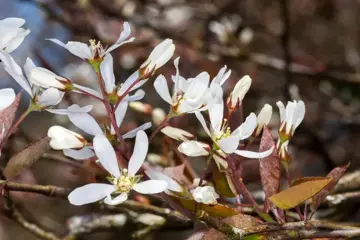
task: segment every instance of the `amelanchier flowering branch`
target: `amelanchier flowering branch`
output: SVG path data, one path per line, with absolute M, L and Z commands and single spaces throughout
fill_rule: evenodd
M 326 177 L 291 179 L 289 168 L 291 157 L 288 145 L 305 116 L 305 106 L 303 101 L 288 102 L 286 108 L 282 102 L 277 102 L 280 112 L 280 122 L 277 136 L 273 136 L 268 128 L 272 115 L 272 106 L 266 103 L 258 114 L 251 113 L 233 129 L 228 122 L 236 120 L 235 112 L 242 111 L 245 96 L 251 86 L 252 80 L 250 76 L 242 77 L 225 99 L 223 87 L 232 72 L 225 65 L 213 79 L 208 72 L 201 72 L 194 77 L 182 77 L 179 70 L 180 57 L 174 58 L 175 74 L 169 79 L 163 75 L 156 76 L 160 68 L 173 58 L 175 46 L 171 39 L 166 39 L 157 45 L 140 67 L 121 83 L 115 78 L 113 58 L 111 52 L 125 44 L 129 44 L 135 40 L 131 35 L 131 26 L 126 21 L 116 42 L 108 48 L 103 46 L 100 41 L 90 40 L 89 44 L 71 41 L 65 43 L 53 38 L 47 39 L 66 49 L 92 66 L 101 92 L 73 83 L 71 79 L 57 74 L 45 68 L 36 66 L 30 58 L 26 59 L 24 66 L 20 67 L 10 55 L 31 31 L 21 28 L 26 21 L 18 18 L 8 18 L 0 21 L 0 54 L 1 66 L 20 86 L 25 94 L 16 94 L 12 88 L 0 89 L 0 115 L 1 125 L 0 151 L 27 115 L 34 111 L 45 111 L 59 115 L 64 115 L 82 132 L 75 132 L 59 125 L 49 127 L 47 137 L 26 147 L 17 154 L 11 157 L 5 169 L 3 179 L 5 204 L 10 217 L 35 234 L 45 239 L 59 239 L 55 235 L 42 230 L 37 225 L 30 228 L 29 224 L 12 202 L 8 191 L 22 191 L 38 193 L 54 197 L 67 198 L 70 204 L 76 206 L 98 202 L 109 210 L 123 211 L 131 216 L 128 209 L 146 211 L 160 215 L 150 218 L 162 224 L 151 225 L 152 220 L 136 219 L 147 226 L 145 233 L 153 231 L 162 226 L 167 217 L 171 217 L 201 221 L 217 231 L 209 230 L 202 235 L 221 234 L 227 239 L 270 239 L 278 233 L 281 239 L 295 238 L 312 235 L 306 231 L 318 228 L 311 219 L 315 211 L 325 200 L 348 167 L 337 167 Z M 39 146 L 45 145 L 55 150 L 61 150 L 65 156 L 81 163 L 75 165 L 92 174 L 92 181 L 71 191 L 59 187 L 22 184 L 7 181 L 16 174 L 29 166 L 46 151 Z M 153 86 L 160 97 L 169 105 L 166 111 L 156 107 L 152 111 L 154 126 L 150 139 L 145 131 L 152 129 L 152 122 L 147 122 L 124 134 L 120 129 L 129 107 L 144 105 L 140 101 L 146 93 L 141 87 L 154 77 Z M 155 140 L 166 145 L 169 141 L 168 137 L 180 142 L 176 147 L 187 167 L 191 169 L 191 162 L 206 160 L 206 168 L 199 178 L 185 177 L 183 165 L 167 167 L 174 157 L 171 149 L 164 153 L 151 153 L 152 159 L 157 156 L 158 161 L 150 160 L 149 147 Z M 244 158 L 260 162 L 261 182 L 265 193 L 264 206 L 257 202 L 242 180 L 241 170 Z M 91 115 L 93 105 L 81 106 L 75 104 L 62 109 L 56 107 L 67 94 L 82 94 L 102 103 L 106 110 L 106 120 L 101 123 Z M 196 117 L 207 137 L 200 142 L 196 133 L 181 129 L 174 125 L 173 118 L 180 118 L 185 115 L 192 115 Z M 360 236 L 360 229 L 351 227 L 343 228 L 337 225 L 320 225 L 326 230 L 340 230 L 336 236 Z M 21 96 L 26 96 L 28 108 L 13 122 Z M 286 171 L 289 187 L 280 191 L 282 165 Z M 175 211 L 151 205 L 153 198 L 160 198 Z M 292 219 L 287 216 L 295 209 L 303 221 L 291 224 Z M 244 214 L 242 206 L 252 207 L 258 218 Z M 150 205 L 142 205 L 130 199 L 139 199 L 140 194 Z M 314 232 L 312 236 L 332 236 L 330 231 Z M 251 228 L 238 218 L 247 217 L 247 223 L 254 223 Z M 129 139 L 136 138 L 132 149 Z M 113 217 L 101 217 L 107 221 Z M 124 224 L 116 221 L 118 227 Z M 169 91 L 169 81 L 173 87 Z M 92 228 L 85 233 L 92 233 Z

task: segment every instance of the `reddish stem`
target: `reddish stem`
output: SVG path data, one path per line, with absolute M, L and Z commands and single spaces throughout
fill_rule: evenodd
M 140 77 L 139 79 L 135 80 L 129 87 L 119 98 L 115 106 L 116 109 L 117 107 L 121 102 L 127 95 L 132 89 L 141 79 Z
M 76 87 L 74 87 L 74 90 L 78 91 L 84 94 L 85 95 L 90 96 L 88 97 L 92 97 L 104 103 L 105 100 L 98 97 L 86 91 Z

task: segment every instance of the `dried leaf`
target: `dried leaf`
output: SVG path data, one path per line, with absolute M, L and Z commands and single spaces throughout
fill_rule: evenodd
M 223 172 L 219 170 L 217 166 L 214 166 L 213 173 L 213 179 L 215 186 L 216 191 L 222 196 L 229 197 L 235 197 L 236 195 L 232 189 L 231 188 L 228 181 L 231 181 L 231 179 L 226 177 L 226 172 Z
M 291 185 L 292 187 L 300 184 L 306 182 L 320 180 L 324 179 L 324 177 L 318 177 L 314 176 L 316 177 L 304 177 L 294 180 Z
M 202 210 L 212 216 L 222 218 L 233 216 L 239 214 L 238 210 L 229 207 L 221 204 L 213 205 L 208 205 L 195 202 L 195 200 L 191 199 L 187 199 L 178 197 L 174 197 L 183 207 L 193 212 L 195 212 L 196 206 L 197 204 L 197 210 Z
M 330 183 L 317 194 L 313 197 L 312 209 L 312 211 L 315 211 L 325 199 L 327 195 L 329 195 L 335 187 L 340 178 L 344 175 L 349 166 L 349 164 L 347 164 L 347 165 L 335 168 L 326 176 L 332 179 Z
M 195 232 L 188 237 L 188 238 L 185 239 L 187 240 L 199 240 L 203 239 L 204 235 L 209 231 L 199 231 Z
M 270 210 L 270 205 L 269 197 L 279 192 L 280 186 L 280 178 L 281 172 L 280 163 L 274 140 L 271 133 L 269 129 L 265 125 L 263 132 L 260 144 L 259 152 L 262 152 L 274 147 L 272 154 L 265 158 L 259 159 L 260 167 L 260 173 L 262 185 L 265 193 L 264 211 L 267 212 Z
M 185 165 L 183 164 L 173 167 L 169 167 L 165 168 L 163 172 L 168 176 L 178 181 L 179 182 L 183 182 L 184 176 Z
M 11 178 L 16 176 L 22 172 L 23 170 L 28 168 L 35 162 L 50 148 L 49 143 L 50 139 L 47 136 L 29 145 L 22 150 L 18 153 L 11 157 L 11 158 L 6 166 L 4 170 L 4 174 L 7 178 Z
M 275 204 L 279 208 L 286 210 L 293 208 L 312 197 L 320 191 L 329 184 L 333 180 L 330 178 L 322 178 L 324 179 L 313 180 L 307 181 L 291 187 L 281 192 L 276 194 L 269 198 L 271 202 Z
M 6 135 L 8 131 L 11 127 L 15 117 L 21 98 L 21 93 L 22 92 L 18 93 L 13 103 L 5 109 L 0 111 L 0 144 Z

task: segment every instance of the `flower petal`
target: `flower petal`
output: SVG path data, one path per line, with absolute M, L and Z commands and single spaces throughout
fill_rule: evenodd
M 255 152 L 244 150 L 236 150 L 235 153 L 241 156 L 248 158 L 264 158 L 270 155 L 273 151 L 274 147 L 270 148 L 270 149 L 263 152 Z
M 124 140 L 125 139 L 132 138 L 136 136 L 137 132 L 142 131 L 143 131 L 152 127 L 152 123 L 150 122 L 146 122 L 148 123 L 145 123 L 138 127 L 128 132 L 122 136 Z
M 148 151 L 148 138 L 145 132 L 143 131 L 139 131 L 136 136 L 134 150 L 132 155 L 129 161 L 128 170 L 129 176 L 134 176 L 138 171 L 141 167 L 145 159 L 146 155 Z
M 120 170 L 118 164 L 116 155 L 114 150 L 111 144 L 107 138 L 103 135 L 96 135 L 93 141 L 94 150 L 103 167 L 112 175 L 115 177 L 120 177 Z
M 101 94 L 95 90 L 85 86 L 80 85 L 73 83 L 72 85 L 77 88 L 89 93 L 101 99 L 103 99 L 103 98 L 102 94 Z M 84 94 L 85 93 L 75 90 L 71 91 L 73 92 L 80 93 L 80 94 Z
M 280 101 L 279 101 L 275 104 L 278 106 L 280 114 L 280 121 L 282 122 L 284 121 L 286 117 L 285 108 L 284 104 Z
M 194 135 L 190 133 L 179 128 L 171 127 L 172 126 L 167 126 L 161 129 L 162 134 L 163 133 L 169 137 L 179 141 L 185 141 L 191 139 L 189 138 L 194 138 Z
M 121 193 L 121 194 L 114 198 L 111 198 L 111 195 L 109 195 L 105 198 L 104 203 L 110 205 L 117 205 L 122 203 L 128 199 L 128 193 Z
M 164 181 L 160 180 L 149 180 L 142 182 L 138 183 L 133 186 L 133 190 L 143 194 L 154 194 L 162 192 L 166 190 L 168 186 L 168 183 Z
M 238 135 L 230 135 L 229 137 L 220 139 L 217 143 L 224 152 L 229 154 L 234 152 L 237 148 L 240 140 Z
M 100 69 L 103 80 L 105 85 L 105 89 L 107 93 L 112 93 L 115 87 L 115 77 L 113 67 L 113 57 L 110 55 L 112 54 L 106 54 L 103 61 L 100 65 Z
M 79 57 L 85 60 L 88 59 L 92 59 L 92 54 L 90 49 L 88 45 L 84 43 L 80 42 L 72 41 L 70 41 L 65 45 L 68 50 L 69 51 L 74 55 Z
M 145 91 L 142 90 L 142 89 L 138 89 L 140 90 L 137 90 L 134 94 L 130 96 L 131 95 L 127 95 L 123 100 L 124 101 L 130 102 L 134 101 L 138 101 L 142 99 L 145 95 Z
M 118 96 L 120 96 L 124 94 L 127 90 L 139 77 L 139 72 L 138 70 L 136 71 L 129 76 L 121 86 L 117 93 Z M 131 91 L 135 89 L 136 88 L 132 87 Z
M 74 205 L 78 206 L 94 202 L 96 202 L 104 198 L 108 195 L 115 191 L 115 187 L 113 185 L 107 184 L 92 183 L 81 187 L 77 188 L 70 193 L 68 197 L 69 202 Z
M 95 156 L 95 154 L 89 147 L 85 146 L 85 147 L 79 150 L 71 149 L 64 149 L 63 152 L 65 156 L 78 160 L 82 160 L 91 158 L 91 157 Z
M 6 108 L 11 105 L 14 101 L 16 97 L 16 95 L 13 89 L 11 88 L 6 88 L 4 89 L 0 89 L 0 110 L 2 110 Z
M 255 129 L 257 125 L 257 119 L 255 114 L 253 113 L 251 113 L 246 119 L 244 123 L 243 123 L 237 128 L 233 131 L 231 135 L 237 135 L 240 137 L 240 141 L 241 140 L 245 139 L 251 136 Z
M 163 75 L 159 75 L 154 82 L 154 87 L 156 91 L 162 99 L 171 105 L 172 105 L 172 101 L 169 90 L 166 78 Z
M 211 137 L 211 134 L 209 128 L 208 128 L 204 118 L 202 114 L 198 111 L 196 111 L 194 112 L 197 118 L 201 124 L 207 134 Z
M 58 90 L 59 89 L 53 88 L 48 88 L 50 89 L 46 89 L 42 94 L 37 96 L 36 103 L 39 105 L 43 107 L 54 106 L 61 102 L 62 99 L 65 93 Z
M 77 127 L 83 131 L 89 134 L 94 136 L 103 134 L 103 132 L 101 128 L 94 118 L 91 115 L 87 113 L 74 113 L 72 114 L 68 114 L 69 120 Z
M 151 170 L 153 169 L 149 169 L 145 171 L 145 172 L 148 177 L 153 180 L 161 180 L 167 182 L 167 189 L 173 191 L 178 192 L 182 192 L 183 190 L 179 183 L 178 183 L 173 179 L 166 175 L 157 171 Z
M 74 104 L 65 109 L 49 109 L 46 111 L 56 114 L 61 115 L 65 115 L 79 113 L 87 113 L 91 111 L 93 107 L 93 105 L 89 105 L 82 107 L 76 104 Z
M 185 141 L 181 144 L 179 145 L 178 150 L 182 153 L 188 156 L 193 157 L 201 156 L 205 156 L 209 155 L 210 146 L 204 143 L 203 143 L 193 140 L 189 141 Z
M 217 103 L 213 104 L 209 110 L 210 122 L 211 122 L 212 130 L 216 132 L 219 132 L 222 126 L 223 117 L 224 107 L 223 101 L 219 102 L 221 103 Z

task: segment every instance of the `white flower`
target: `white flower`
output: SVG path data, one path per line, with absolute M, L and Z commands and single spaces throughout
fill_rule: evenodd
M 81 148 L 85 146 L 86 145 L 86 141 L 81 135 L 71 131 L 63 127 L 59 126 L 52 126 L 48 131 L 48 137 L 51 138 L 50 143 L 50 145 L 53 149 L 58 150 L 74 148 Z
M 268 125 L 271 119 L 272 113 L 272 106 L 266 103 L 259 113 L 257 117 L 257 127 L 255 135 L 258 136 L 263 128 L 263 127 Z
M 130 36 L 131 32 L 130 26 L 128 22 L 124 22 L 123 26 L 123 30 L 120 35 L 117 41 L 111 46 L 107 49 L 104 49 L 100 42 L 98 42 L 97 44 L 95 40 L 90 40 L 90 45 L 85 44 L 80 42 L 70 41 L 66 44 L 56 39 L 47 39 L 65 48 L 73 54 L 85 60 L 89 60 L 99 58 L 101 58 L 110 52 L 124 44 L 130 42 L 131 42 L 136 38 L 131 38 L 127 40 L 126 39 Z
M 184 141 L 188 140 L 195 137 L 194 136 L 194 135 L 188 132 L 181 129 L 169 126 L 167 126 L 163 128 L 162 127 L 161 132 L 162 132 L 169 137 L 179 141 Z
M 29 79 L 31 83 L 44 88 L 56 88 L 60 90 L 66 90 L 71 82 L 67 79 L 63 77 L 59 76 L 52 72 L 44 68 L 40 67 L 35 67 L 30 71 L 30 75 Z
M 155 171 L 151 169 L 149 169 L 145 171 L 146 175 L 151 179 L 156 180 L 161 180 L 167 182 L 167 190 L 169 190 L 175 192 L 183 192 L 184 190 L 182 186 L 176 181 L 168 176 L 162 173 Z M 166 192 L 169 193 L 169 191 Z
M 11 88 L 3 88 L 5 89 L 0 89 L 0 111 L 5 109 L 11 105 L 14 101 L 16 97 L 16 95 L 13 89 Z
M 228 100 L 227 104 L 230 110 L 232 110 L 238 107 L 243 99 L 245 95 L 248 91 L 251 85 L 252 80 L 251 79 L 248 75 L 246 75 L 238 81 L 230 95 L 228 99 Z
M 191 141 L 185 141 L 179 145 L 178 150 L 182 153 L 188 156 L 193 157 L 201 156 L 205 156 L 209 155 L 210 147 L 209 145 L 204 143 L 193 140 L 189 140 Z
M 251 136 L 255 129 L 257 125 L 256 115 L 252 112 L 241 125 L 232 132 L 228 126 L 227 119 L 223 119 L 224 106 L 223 102 L 216 104 L 212 105 L 209 110 L 209 114 L 210 118 L 211 128 L 209 129 L 206 123 L 204 118 L 200 112 L 195 112 L 195 114 L 198 119 L 206 132 L 215 144 L 215 147 L 221 149 L 224 153 L 228 154 L 235 153 L 244 157 L 251 158 L 262 158 L 271 154 L 274 149 L 270 149 L 264 152 L 259 153 L 245 150 L 237 150 L 239 143 L 239 141 L 247 138 Z
M 174 60 L 174 64 L 176 69 L 176 76 L 173 76 L 172 79 L 174 83 L 173 91 L 173 95 L 171 97 L 169 90 L 166 78 L 162 75 L 158 76 L 154 82 L 154 86 L 156 91 L 160 96 L 165 101 L 170 104 L 172 113 L 177 114 L 181 114 L 193 112 L 197 110 L 206 110 L 203 106 L 206 102 L 206 94 L 209 90 L 208 86 L 209 84 L 209 74 L 205 72 L 200 73 L 199 75 L 194 78 L 186 79 L 179 75 L 178 65 L 179 61 L 179 57 Z
M 97 135 L 94 139 L 94 149 L 101 164 L 111 175 L 108 179 L 111 184 L 107 184 L 93 183 L 77 188 L 69 194 L 68 198 L 71 204 L 76 205 L 82 205 L 98 201 L 105 198 L 104 203 L 111 205 L 115 205 L 120 204 L 127 199 L 130 191 L 133 190 L 143 194 L 154 194 L 162 192 L 167 189 L 168 185 L 167 182 L 160 180 L 148 180 L 140 183 L 141 175 L 135 175 L 141 167 L 145 159 L 148 149 L 148 140 L 147 135 L 142 130 L 137 133 L 135 144 L 134 151 L 129 161 L 128 169 L 119 169 L 116 155 L 114 150 L 107 138 L 103 135 Z
M 35 103 L 39 106 L 44 108 L 57 105 L 62 99 L 64 95 L 64 93 L 55 88 L 43 89 L 39 88 L 38 86 L 32 85 L 33 84 L 26 79 L 30 77 L 29 76 L 31 71 L 36 68 L 35 64 L 33 62 L 30 58 L 27 58 L 25 65 L 24 63 L 24 67 L 26 78 L 23 74 L 21 69 L 13 59 L 9 57 L 4 57 L 3 61 L 5 69 L 14 79 L 30 96 Z
M 210 186 L 205 186 L 203 187 L 197 187 L 192 191 L 192 195 L 194 199 L 196 202 L 205 204 L 209 205 L 213 205 L 217 204 L 217 200 L 220 196 L 216 193 L 214 187 Z
M 2 20 L 0 20 L 0 52 L 9 53 L 10 53 L 16 49 L 23 41 L 26 36 L 30 33 L 29 29 L 20 28 L 25 24 L 25 20 L 20 18 L 6 18 Z
M 150 54 L 146 61 L 140 66 L 140 70 L 143 76 L 148 76 L 152 74 L 156 71 L 156 70 L 160 68 L 170 60 L 173 55 L 175 50 L 175 46 L 172 39 L 165 39 L 165 40 L 156 46 Z
M 285 132 L 286 135 L 289 136 L 294 134 L 295 130 L 300 124 L 304 118 L 305 112 L 305 106 L 303 101 L 296 102 L 295 100 L 292 102 L 289 101 L 285 109 L 284 105 L 280 100 L 276 103 L 279 108 L 280 114 L 281 125 L 279 131 L 281 132 Z

